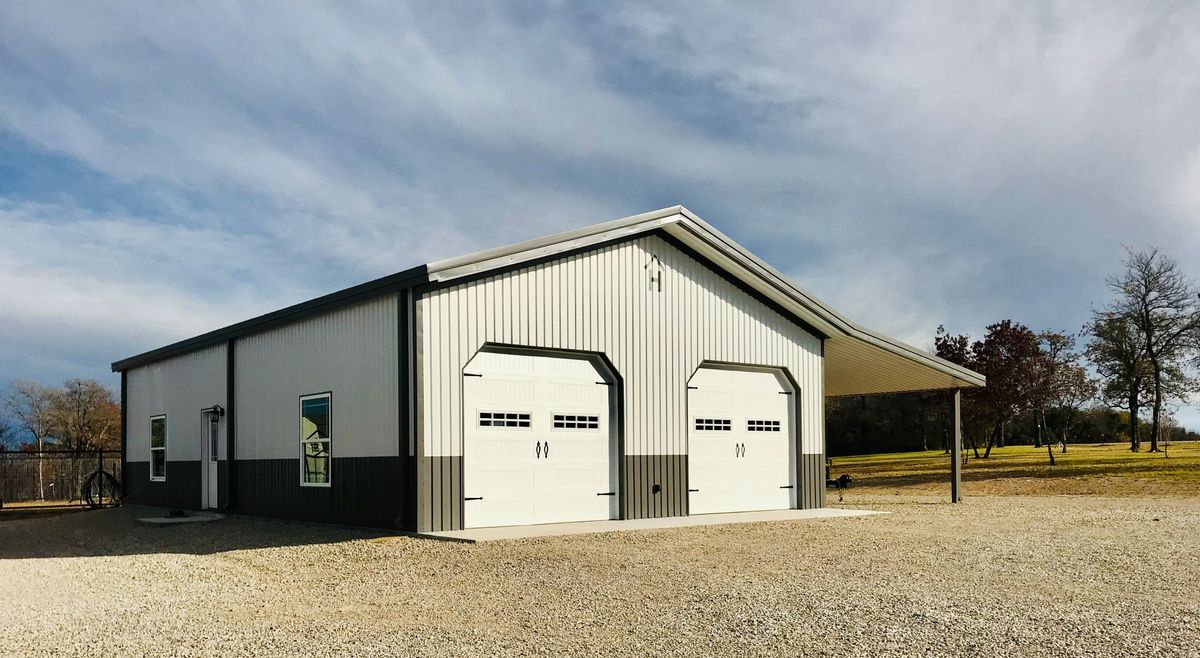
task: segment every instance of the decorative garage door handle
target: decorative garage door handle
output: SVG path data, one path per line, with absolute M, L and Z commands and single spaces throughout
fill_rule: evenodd
M 549 455 L 549 443 L 547 440 L 544 445 L 544 457 L 548 459 Z
M 536 447 L 536 453 L 537 457 L 535 458 L 540 458 L 542 450 L 541 443 L 542 442 L 538 441 Z

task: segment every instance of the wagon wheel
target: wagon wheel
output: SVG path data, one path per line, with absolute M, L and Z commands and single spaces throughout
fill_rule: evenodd
M 88 477 L 82 488 L 80 498 L 81 506 L 90 509 L 98 509 L 103 507 L 116 505 L 119 501 L 120 483 L 112 474 L 104 470 L 97 470 Z

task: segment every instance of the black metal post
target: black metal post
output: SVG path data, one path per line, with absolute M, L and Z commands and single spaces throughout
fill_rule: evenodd
M 961 389 L 955 389 L 953 399 L 954 434 L 952 452 L 951 503 L 957 503 L 962 501 L 961 488 L 962 427 L 961 412 Z

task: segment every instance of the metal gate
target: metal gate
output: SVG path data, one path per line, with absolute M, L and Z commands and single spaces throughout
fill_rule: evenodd
M 63 450 L 0 452 L 0 505 L 9 508 L 48 508 L 74 506 L 85 504 L 91 506 L 110 504 L 120 497 L 121 453 L 117 450 L 70 451 Z

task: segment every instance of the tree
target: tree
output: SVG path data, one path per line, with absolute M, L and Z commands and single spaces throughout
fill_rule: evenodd
M 1076 348 L 1077 341 L 1074 335 L 1053 331 L 1044 331 L 1038 335 L 1039 352 L 1032 370 L 1032 384 L 1030 388 L 1030 402 L 1035 419 L 1039 445 L 1044 431 L 1048 434 L 1045 443 L 1050 464 L 1055 465 L 1051 437 L 1055 436 L 1054 425 L 1059 426 L 1058 439 L 1065 454 L 1070 428 L 1079 421 L 1083 405 L 1095 397 L 1096 386 L 1080 363 L 1081 357 Z
M 1158 451 L 1159 430 L 1164 404 L 1176 399 L 1184 400 L 1197 387 L 1187 376 L 1181 381 L 1170 382 L 1170 371 L 1184 372 L 1186 362 L 1195 357 L 1197 350 L 1197 336 L 1200 332 L 1200 294 L 1179 268 L 1178 263 L 1155 248 L 1143 252 L 1128 248 L 1124 274 L 1109 278 L 1109 285 L 1118 295 L 1110 310 L 1113 314 L 1127 319 L 1140 333 L 1143 354 L 1150 367 L 1153 403 L 1151 426 L 1151 452 Z
M 36 444 L 37 450 L 44 450 L 46 438 L 52 435 L 54 428 L 54 408 L 58 391 L 35 382 L 19 380 L 13 382 L 4 396 L 3 403 L 12 419 Z M 39 497 L 44 498 L 44 460 L 38 459 L 38 481 Z
M 1006 425 L 1031 407 L 1033 383 L 1036 379 L 1036 367 L 1040 354 L 1037 335 L 1026 326 L 1008 319 L 988 326 L 983 340 L 973 343 L 971 349 L 975 370 L 988 377 L 988 385 L 980 390 L 979 395 L 981 410 L 985 417 L 990 418 L 991 430 L 984 456 L 989 458 L 991 450 L 1001 438 Z
M 65 382 L 63 387 L 53 399 L 51 407 L 52 426 L 58 443 L 63 449 L 78 450 L 115 449 L 119 448 L 120 424 L 120 408 L 112 391 L 95 380 L 85 379 L 70 379 Z
M 1153 396 L 1149 363 L 1144 352 L 1145 341 L 1137 325 L 1123 314 L 1110 310 L 1093 310 L 1093 317 L 1083 330 L 1091 337 L 1084 353 L 1101 378 L 1100 395 L 1109 406 L 1127 410 L 1129 414 L 1129 427 L 1130 449 L 1135 452 L 1140 449 L 1139 414 L 1140 408 L 1151 402 Z
M 982 373 L 988 378 L 986 387 L 962 391 L 964 433 L 977 459 L 980 455 L 975 435 L 986 435 L 986 449 L 981 457 L 988 458 L 993 447 L 1002 442 L 1005 428 L 1023 413 L 1031 408 L 1032 390 L 1036 375 L 1035 369 L 1040 352 L 1037 335 L 1027 327 L 1011 320 L 1004 320 L 988 326 L 984 338 L 971 343 L 969 335 L 951 335 L 940 326 L 934 340 L 937 356 Z
M 970 336 L 966 334 L 951 335 L 942 324 L 936 330 L 934 341 L 934 349 L 936 356 L 961 366 L 973 369 L 976 367 Z M 979 426 L 978 400 L 981 396 L 979 389 L 967 389 L 961 392 L 960 403 L 962 430 L 963 437 L 969 445 L 976 459 L 981 457 L 975 437 Z
M 1058 407 L 1061 449 L 1062 453 L 1067 453 L 1067 444 L 1072 430 L 1084 421 L 1084 406 L 1096 399 L 1098 388 L 1096 381 L 1091 377 L 1086 369 L 1079 365 L 1073 365 L 1063 373 Z

